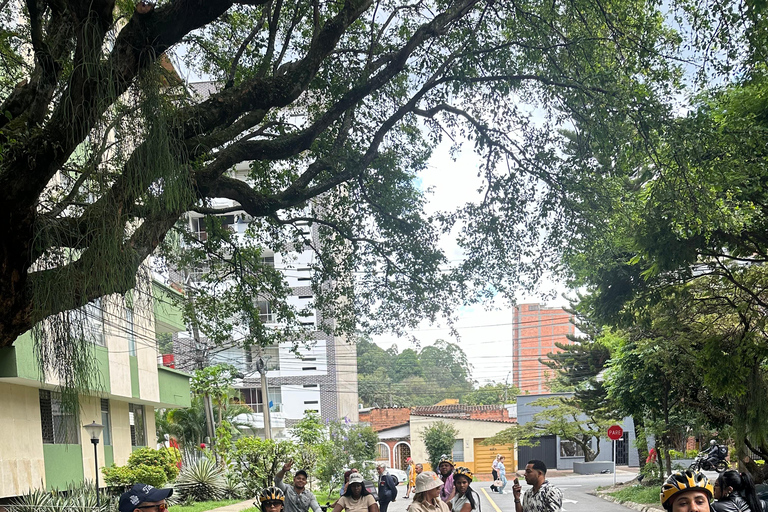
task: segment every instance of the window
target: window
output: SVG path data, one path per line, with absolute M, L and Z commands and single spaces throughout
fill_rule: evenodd
M 126 320 L 128 344 L 128 351 L 130 356 L 137 356 L 136 349 L 135 329 L 134 316 L 134 312 L 130 307 L 125 309 L 126 316 Z
M 111 437 L 111 425 L 109 407 L 109 399 L 101 399 L 101 422 L 104 427 L 103 434 L 103 442 L 105 446 L 112 446 Z
M 131 446 L 146 446 L 146 432 L 145 423 L 144 406 L 129 403 L 129 419 L 131 438 Z
M 456 439 L 453 446 L 452 451 L 452 459 L 455 461 L 464 461 L 464 439 Z
M 583 449 L 573 441 L 561 440 L 560 443 L 560 457 L 583 457 L 584 455 Z
M 307 405 L 315 404 L 319 404 L 319 401 L 315 400 L 312 400 L 308 401 L 304 401 L 304 404 Z
M 70 327 L 73 337 L 78 338 L 82 338 L 91 343 L 101 346 L 105 346 L 103 312 L 101 299 L 97 299 L 92 302 L 79 309 L 70 312 L 71 325 Z
M 317 367 L 313 366 L 309 367 L 302 367 L 302 371 L 313 371 L 317 370 Z
M 257 303 L 259 311 L 259 316 L 260 320 L 264 323 L 272 323 L 276 321 L 276 316 L 269 302 L 264 300 L 258 300 Z
M 270 404 L 270 411 L 275 412 L 282 412 L 282 396 L 280 387 L 271 388 L 271 386 L 268 390 L 268 396 Z
M 377 446 L 377 454 L 376 459 L 379 460 L 389 460 L 389 446 L 383 443 L 378 443 Z
M 319 386 L 316 384 L 305 384 L 304 383 L 303 388 L 316 388 Z
M 44 444 L 79 444 L 79 430 L 75 415 L 64 410 L 62 404 L 60 395 L 46 390 L 39 390 L 40 409 L 41 413 L 42 435 Z
M 263 356 L 266 366 L 266 371 L 279 370 L 280 368 L 279 348 L 276 344 L 271 346 L 265 347 L 261 350 L 263 350 Z
M 275 260 L 274 256 L 266 256 L 261 258 L 261 261 L 262 265 L 274 268 L 275 264 Z

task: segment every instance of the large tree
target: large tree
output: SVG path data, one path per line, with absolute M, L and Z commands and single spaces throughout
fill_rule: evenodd
M 258 265 L 258 246 L 286 250 L 308 246 L 316 248 L 315 301 L 335 332 L 388 327 L 398 331 L 452 311 L 458 305 L 534 282 L 553 254 L 536 252 L 539 245 L 556 246 L 572 224 L 560 187 L 569 177 L 558 168 L 560 134 L 554 128 L 574 118 L 601 127 L 623 120 L 641 126 L 667 114 L 654 98 L 674 89 L 674 74 L 664 59 L 677 51 L 678 36 L 665 27 L 656 3 L 639 0 L 516 1 L 470 0 L 347 0 L 338 2 L 262 0 L 222 1 L 172 0 L 134 5 L 125 1 L 29 0 L 2 3 L 0 157 L 0 348 L 44 319 L 52 326 L 36 340 L 49 347 L 40 351 L 68 383 L 87 350 L 72 337 L 73 311 L 104 295 L 125 293 L 137 285 L 137 271 L 188 210 L 214 216 L 233 212 L 216 207 L 213 198 L 233 199 L 248 216 L 251 253 L 236 257 L 227 242 L 205 247 L 231 265 L 228 276 L 275 276 Z M 467 173 L 482 175 L 481 199 L 455 212 L 425 213 L 426 196 L 416 178 L 440 140 L 471 141 L 482 163 Z M 183 60 L 188 68 L 217 82 L 209 97 L 190 97 L 163 56 Z M 437 244 L 442 233 L 458 232 L 465 259 L 453 266 Z M 320 239 L 304 237 L 300 224 L 319 225 Z M 235 178 L 230 171 L 237 165 L 247 169 L 245 180 Z M 235 289 L 241 298 L 258 285 Z

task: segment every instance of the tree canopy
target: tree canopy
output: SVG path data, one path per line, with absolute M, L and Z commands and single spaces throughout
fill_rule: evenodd
M 100 297 L 125 293 L 137 285 L 137 269 L 171 234 L 188 235 L 176 222 L 187 211 L 213 216 L 232 212 L 216 207 L 215 197 L 236 201 L 247 217 L 251 250 L 314 247 L 314 302 L 335 332 L 389 329 L 401 332 L 422 320 L 451 315 L 458 305 L 533 284 L 556 255 L 540 247 L 558 247 L 575 223 L 562 188 L 573 181 L 569 168 L 560 165 L 564 138 L 557 128 L 575 121 L 619 135 L 667 115 L 670 109 L 658 100 L 678 88 L 675 55 L 682 39 L 665 24 L 657 3 L 640 0 L 515 1 L 471 0 L 346 0 L 342 2 L 254 0 L 231 1 L 167 0 L 157 2 L 29 0 L 3 3 L 0 87 L 0 209 L 4 220 L 0 242 L 0 348 L 45 319 L 52 327 L 37 339 L 45 368 L 54 359 L 70 363 L 53 367 L 67 383 L 88 351 L 72 334 L 73 312 Z M 417 177 L 440 142 L 472 146 L 481 164 L 465 172 L 483 177 L 478 200 L 453 211 L 426 214 L 427 191 L 420 189 Z M 258 290 L 277 302 L 285 292 L 253 252 L 236 258 L 226 234 L 196 243 L 231 267 L 228 275 L 257 279 L 236 291 Z M 193 98 L 168 65 L 174 60 L 215 82 L 214 92 L 206 98 Z M 455 233 L 464 259 L 452 263 L 438 243 L 445 233 Z M 319 228 L 319 238 L 306 238 L 300 227 L 307 222 Z M 237 165 L 244 179 L 232 174 Z

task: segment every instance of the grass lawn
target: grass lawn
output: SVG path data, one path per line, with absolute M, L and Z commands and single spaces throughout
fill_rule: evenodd
M 243 501 L 244 500 L 222 500 L 220 501 L 214 501 L 198 502 L 190 506 L 177 505 L 170 508 L 173 512 L 202 512 L 225 506 Z M 255 508 L 247 510 L 255 510 Z
M 613 492 L 607 494 L 621 500 L 642 504 L 660 504 L 660 500 L 659 496 L 661 487 L 657 486 L 648 487 L 640 485 L 635 485 Z

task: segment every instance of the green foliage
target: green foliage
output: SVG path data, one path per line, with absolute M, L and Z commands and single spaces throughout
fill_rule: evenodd
M 458 432 L 455 427 L 448 423 L 443 421 L 436 421 L 429 426 L 424 428 L 419 434 L 425 445 L 428 454 L 429 462 L 433 468 L 437 468 L 441 456 L 445 454 L 452 455 L 453 446 Z
M 102 471 L 106 483 L 111 486 L 127 488 L 137 483 L 147 483 L 156 487 L 163 487 L 166 483 L 171 482 L 176 478 L 179 472 L 177 463 L 180 459 L 179 451 L 173 448 L 154 449 L 150 448 L 141 448 L 130 455 L 126 466 L 119 466 L 103 467 Z
M 470 405 L 501 405 L 515 402 L 515 398 L 520 392 L 519 388 L 513 385 L 509 385 L 505 383 L 490 383 L 461 396 L 461 402 Z
M 660 503 L 659 492 L 659 486 L 632 485 L 608 494 L 623 502 L 628 502 L 642 504 L 654 504 L 658 505 Z
M 283 464 L 295 456 L 297 449 L 296 445 L 287 441 L 277 442 L 273 440 L 266 440 L 255 437 L 243 437 L 236 440 L 230 455 L 231 459 L 230 468 L 233 473 L 238 476 L 248 495 L 255 496 L 260 489 L 270 485 L 278 471 L 282 468 Z M 311 474 L 313 468 L 304 468 Z
M 574 399 L 561 396 L 554 396 L 539 399 L 531 403 L 532 407 L 542 408 L 539 412 L 535 413 L 531 421 L 523 425 L 516 424 L 485 440 L 483 444 L 517 443 L 522 446 L 532 446 L 538 444 L 537 438 L 546 435 L 556 435 L 573 442 L 579 446 L 584 454 L 586 462 L 594 460 L 600 452 L 600 438 L 605 436 L 608 427 L 615 423 L 616 419 L 609 419 L 582 409 Z M 592 447 L 591 442 L 593 437 L 597 438 L 596 447 Z
M 216 500 L 220 500 L 224 498 L 227 492 L 227 482 L 222 468 L 210 457 L 203 457 L 192 463 L 184 464 L 174 485 L 174 492 L 178 494 L 180 500 L 191 500 L 197 502 Z
M 373 469 L 369 461 L 375 459 L 378 436 L 370 426 L 353 425 L 346 421 L 332 421 L 327 424 L 327 436 L 319 447 L 318 465 L 316 474 L 321 483 L 328 486 L 328 493 L 331 494 L 342 485 L 344 471 L 351 468 L 358 468 L 364 475 Z
M 200 502 L 189 505 L 174 505 L 172 510 L 175 512 L 205 512 L 226 506 L 235 504 L 241 501 L 240 499 L 227 499 L 221 500 Z
M 365 405 L 374 406 L 394 405 L 401 406 L 431 405 L 447 398 L 463 397 L 472 391 L 473 384 L 470 378 L 471 368 L 465 354 L 459 345 L 438 339 L 434 345 L 425 347 L 418 352 L 409 348 L 399 354 L 396 345 L 385 351 L 365 337 L 359 337 L 357 343 L 358 365 L 358 392 L 360 399 Z
M 70 486 L 65 489 L 48 491 L 38 489 L 24 495 L 11 500 L 11 509 L 21 512 L 59 512 L 63 510 L 75 512 L 84 512 L 88 511 L 101 512 L 109 512 L 117 509 L 117 498 L 108 496 L 102 493 L 100 497 L 101 507 L 96 506 L 97 500 L 93 482 L 86 482 L 77 486 Z
M 323 437 L 325 429 L 321 418 L 318 413 L 310 411 L 306 411 L 303 416 L 290 430 L 291 435 L 297 439 L 300 444 L 306 447 L 320 443 Z

